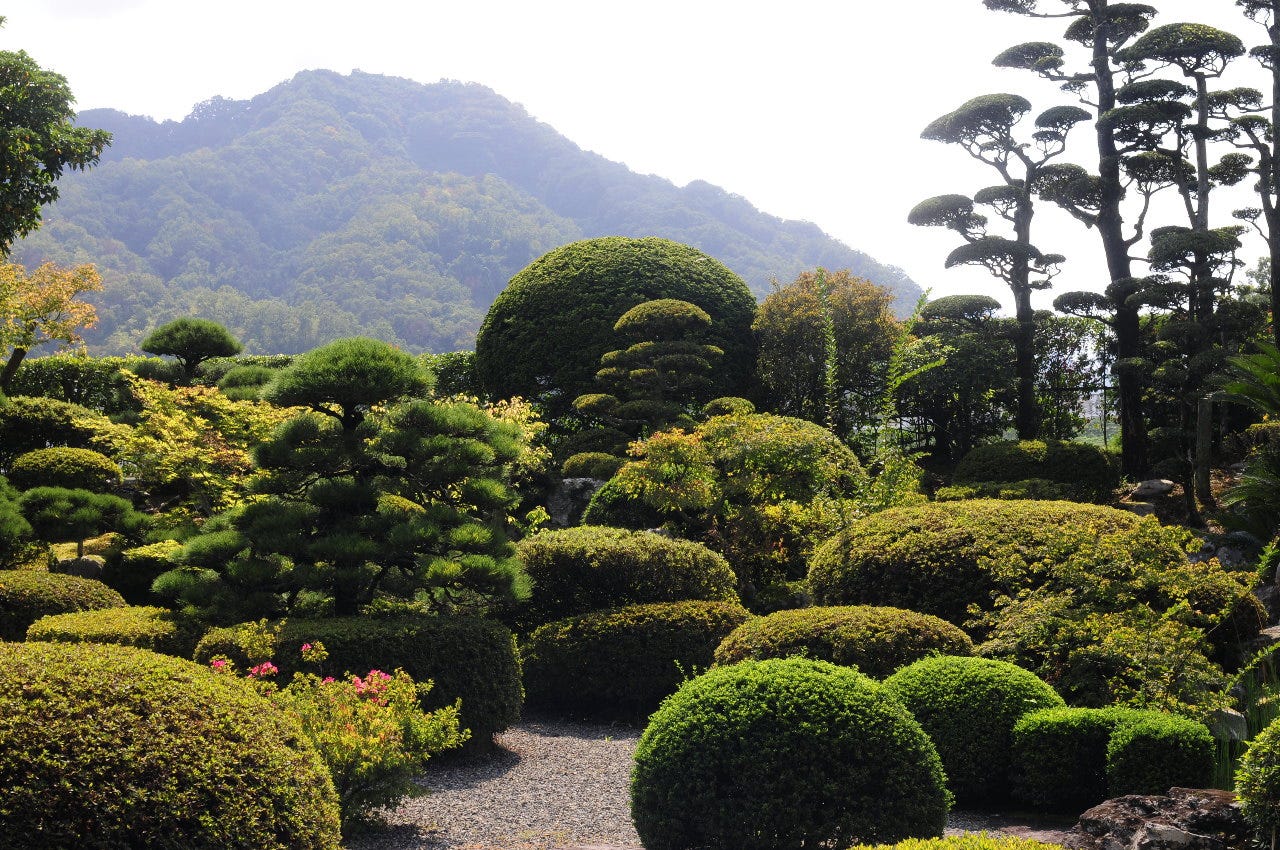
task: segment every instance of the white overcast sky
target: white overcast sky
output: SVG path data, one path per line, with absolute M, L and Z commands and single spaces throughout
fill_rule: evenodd
M 978 0 L 644 0 L 362 0 L 223 0 L 214 4 L 179 0 L 24 0 L 7 8 L 0 49 L 25 50 L 44 66 L 67 76 L 80 108 L 109 107 L 162 119 L 182 119 L 194 104 L 214 95 L 247 99 L 307 68 L 382 73 L 429 83 L 444 78 L 479 82 L 510 98 L 584 148 L 681 185 L 700 178 L 740 195 L 771 215 L 814 221 L 827 232 L 886 263 L 901 266 L 936 295 L 981 291 L 1009 302 L 1007 290 L 976 269 L 943 270 L 943 259 L 956 243 L 952 233 L 906 225 L 906 214 L 917 201 L 936 194 L 974 191 L 996 180 L 957 148 L 918 139 L 924 125 L 975 95 L 1003 91 L 1025 94 L 1038 109 L 1074 101 L 1053 86 L 1026 73 L 990 67 L 994 54 L 1023 40 L 1056 40 L 1065 24 L 987 12 Z M 1065 217 L 1048 210 L 1037 219 L 1036 242 L 1042 250 L 1066 254 L 1069 262 L 1053 291 L 1101 287 L 1098 240 Z M 1253 46 L 1262 30 L 1239 15 L 1233 0 L 1146 0 L 1162 10 L 1156 24 L 1193 20 L 1232 30 Z M 1230 209 L 1249 202 L 1223 199 L 1215 207 L 1216 224 L 1230 224 Z M 1246 57 L 1238 84 L 1263 85 L 1255 65 Z M 1256 241 L 1242 254 L 1251 265 L 1263 249 Z M 1086 144 L 1078 161 L 1092 168 Z

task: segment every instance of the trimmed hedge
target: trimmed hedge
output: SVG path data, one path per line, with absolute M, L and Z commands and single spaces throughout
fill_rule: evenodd
M 609 480 L 626 461 L 622 458 L 602 452 L 580 452 L 569 457 L 562 465 L 562 478 L 589 478 L 601 480 Z
M 1018 482 L 1030 479 L 1040 479 L 1064 485 L 1069 488 L 1073 498 L 1096 502 L 1108 502 L 1119 483 L 1119 468 L 1115 455 L 1093 444 L 1048 440 L 1024 440 L 993 443 L 975 448 L 962 458 L 954 470 L 953 481 L 958 484 L 982 482 Z
M 793 658 L 750 662 L 715 669 L 687 683 L 658 708 L 638 744 L 631 787 L 631 812 L 640 839 L 648 850 L 684 850 L 693 846 L 763 850 L 887 842 L 942 835 L 949 801 L 938 753 L 919 725 L 885 689 L 859 672 L 824 662 Z
M 21 396 L 10 396 L 7 404 L 0 404 L 0 466 L 5 465 L 26 452 L 58 445 L 86 448 L 93 446 L 94 438 L 114 427 L 107 417 L 81 405 L 49 398 Z
M 736 579 L 726 560 L 700 544 L 651 533 L 596 526 L 584 526 L 537 534 L 518 543 L 518 554 L 535 586 L 519 617 L 530 625 L 538 625 L 578 614 L 631 604 L 681 601 L 690 599 L 737 601 Z
M 9 480 L 17 489 L 25 490 L 45 486 L 87 490 L 100 493 L 117 488 L 123 479 L 121 469 L 114 461 L 99 452 L 89 449 L 66 447 L 51 447 L 31 451 L 21 455 L 14 460 L 9 470 Z
M 972 656 L 972 641 L 961 629 L 936 617 L 898 608 L 867 606 L 841 606 L 784 610 L 746 622 L 729 634 L 715 651 L 715 663 L 725 665 L 751 659 L 781 658 L 798 655 L 853 667 L 874 678 L 881 679 L 903 666 L 930 655 Z
M 634 605 L 560 620 L 535 629 L 521 647 L 526 693 L 529 704 L 626 719 L 648 716 L 667 695 L 674 693 L 685 678 L 711 666 L 716 648 L 724 638 L 752 616 L 736 602 L 688 601 Z
M 1071 486 L 1042 479 L 1027 479 L 1007 482 L 996 482 L 992 481 L 961 484 L 939 488 L 934 495 L 935 501 L 943 502 L 969 499 L 1036 500 L 1072 500 L 1076 492 Z
M 112 850 L 125 847 L 195 850 L 250 847 L 266 850 L 337 850 L 339 846 L 339 805 L 327 770 L 293 718 L 257 693 L 249 682 L 202 669 L 189 662 L 130 647 L 83 644 L 0 643 L 0 807 L 0 846 L 14 850 L 57 848 Z
M 31 624 L 47 615 L 112 608 L 123 608 L 126 602 L 118 593 L 99 581 L 67 575 L 28 570 L 0 570 L 0 641 L 23 641 Z
M 133 646 L 163 654 L 187 658 L 191 655 L 198 636 L 193 626 L 176 617 L 171 610 L 152 606 L 127 606 L 122 608 L 111 608 L 45 616 L 33 623 L 27 631 L 25 640 L 73 643 L 79 642 Z
M 348 672 L 364 676 L 371 668 L 391 672 L 400 667 L 416 681 L 432 680 L 435 684 L 422 704 L 427 711 L 450 705 L 461 697 L 460 726 L 472 731 L 471 744 L 488 744 L 493 736 L 519 720 L 523 695 L 519 662 L 512 633 L 498 622 L 481 618 L 444 616 L 387 617 L 348 617 L 288 620 L 281 631 L 274 660 L 285 683 L 302 667 L 299 652 L 302 643 L 321 641 L 329 653 L 325 673 L 337 676 Z M 243 667 L 246 662 L 236 627 L 210 630 L 198 643 L 194 655 L 197 662 L 206 664 L 215 655 L 226 655 Z
M 923 659 L 903 668 L 885 680 L 885 689 L 903 702 L 937 746 L 948 780 L 948 786 L 960 802 L 1002 801 L 1009 792 L 1008 778 L 1013 764 L 1011 752 L 1014 726 L 1023 715 L 1033 710 L 1064 706 L 1062 698 L 1045 682 L 1030 672 L 1006 662 L 980 658 L 944 656 Z
M 1172 787 L 1207 787 L 1212 780 L 1215 745 L 1207 728 L 1201 723 L 1163 712 L 1113 707 L 1101 709 L 1077 708 L 1050 708 L 1024 714 L 1013 728 L 1014 769 L 1012 776 L 1013 796 L 1036 807 L 1076 812 L 1123 794 L 1164 794 Z

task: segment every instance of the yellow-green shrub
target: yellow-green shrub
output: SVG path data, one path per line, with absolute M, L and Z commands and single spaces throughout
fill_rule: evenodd
M 193 624 L 185 622 L 168 609 L 150 606 L 128 606 L 45 616 L 33 623 L 27 630 L 26 637 L 27 641 L 79 642 L 126 645 L 184 658 L 191 656 L 198 634 Z
M 22 641 L 32 623 L 47 615 L 111 608 L 123 607 L 126 601 L 115 591 L 98 581 L 67 575 L 28 570 L 0 570 L 0 640 Z

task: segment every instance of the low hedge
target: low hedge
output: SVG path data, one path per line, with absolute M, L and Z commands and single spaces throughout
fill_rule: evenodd
M 122 479 L 121 469 L 114 461 L 99 452 L 90 449 L 59 446 L 34 450 L 18 456 L 11 465 L 8 474 L 10 482 L 19 489 L 24 490 L 46 486 L 89 490 L 93 492 L 107 492 L 118 487 Z
M 1047 440 L 1024 440 L 999 442 L 977 447 L 964 456 L 954 470 L 953 481 L 958 484 L 981 482 L 1016 482 L 1031 479 L 1040 479 L 1064 485 L 1070 489 L 1073 498 L 1087 501 L 1104 502 L 1110 499 L 1119 482 L 1119 466 L 1115 455 L 1093 444 Z
M 603 527 L 586 526 L 540 533 L 518 543 L 518 552 L 535 587 L 520 616 L 530 627 L 591 611 L 633 604 L 695 600 L 737 601 L 735 576 L 726 559 L 698 543 L 668 538 L 658 534 Z
M 31 624 L 47 615 L 112 608 L 122 608 L 126 603 L 120 594 L 98 581 L 74 576 L 30 570 L 0 570 L 0 641 L 23 641 Z
M 715 651 L 716 664 L 727 665 L 750 659 L 780 658 L 798 655 L 856 668 L 873 678 L 882 679 L 901 667 L 929 655 L 973 655 L 972 641 L 961 629 L 936 617 L 898 608 L 869 606 L 838 606 L 785 610 L 748 621 L 729 634 Z
M 128 606 L 45 616 L 38 620 L 27 629 L 26 637 L 27 641 L 74 642 L 126 645 L 185 658 L 191 657 L 198 635 L 194 626 L 178 617 L 170 610 L 152 606 Z
M 1007 797 L 1013 760 L 1011 753 L 1014 726 L 1023 715 L 1032 710 L 1064 706 L 1062 698 L 1046 683 L 1030 672 L 1006 662 L 980 658 L 941 656 L 916 661 L 885 680 L 886 690 L 902 701 L 937 746 L 948 780 L 948 786 L 960 803 L 999 801 Z
M 684 602 L 641 604 L 569 618 L 541 626 L 532 632 L 521 647 L 526 693 L 530 704 L 629 720 L 649 715 L 665 697 L 676 691 L 683 679 L 711 666 L 716 648 L 727 635 L 751 617 L 738 603 L 715 601 L 688 601 Z
M 171 539 L 147 545 L 126 549 L 117 556 L 107 558 L 102 578 L 103 582 L 118 591 L 130 604 L 141 605 L 151 600 L 151 586 L 158 576 L 178 566 L 173 558 L 184 546 L 180 543 Z
M 1071 486 L 1043 479 L 1026 479 L 1017 481 L 983 482 L 960 484 L 939 488 L 934 495 L 935 501 L 943 502 L 969 499 L 1034 500 L 1072 500 L 1075 492 Z
M 0 845 L 11 850 L 154 848 L 161 850 L 220 850 L 234 846 L 270 850 L 339 850 L 339 803 L 328 772 L 293 717 L 257 693 L 248 681 L 203 670 L 190 662 L 130 647 L 86 644 L 0 643 L 0 812 Z
M 441 616 L 385 617 L 339 617 L 313 620 L 293 619 L 286 621 L 279 635 L 275 660 L 282 682 L 289 682 L 294 672 L 301 671 L 300 645 L 320 640 L 330 654 L 323 673 L 338 676 L 348 672 L 363 676 L 372 668 L 390 672 L 400 667 L 417 681 L 433 680 L 434 686 L 422 704 L 427 711 L 450 705 L 461 697 L 460 721 L 463 728 L 471 729 L 471 745 L 490 743 L 493 735 L 519 720 L 523 696 L 520 667 L 512 633 L 500 623 L 482 618 Z M 194 655 L 197 662 L 207 664 L 215 655 L 226 655 L 243 668 L 246 663 L 238 627 L 210 630 L 198 643 Z

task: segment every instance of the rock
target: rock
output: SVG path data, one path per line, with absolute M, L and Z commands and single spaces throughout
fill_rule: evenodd
M 104 569 L 105 561 L 101 556 L 91 555 L 86 555 L 79 558 L 60 558 L 56 560 L 52 572 L 62 573 L 85 578 L 100 579 Z
M 1254 595 L 1263 605 L 1267 613 L 1267 622 L 1272 625 L 1280 623 L 1280 588 L 1273 584 L 1255 586 L 1253 591 Z
M 1280 642 L 1280 625 L 1270 626 L 1260 631 L 1248 644 L 1248 651 L 1252 654 L 1268 648 Z
M 555 486 L 548 497 L 547 508 L 550 518 L 549 526 L 553 528 L 565 528 L 575 526 L 579 523 L 594 493 L 604 484 L 604 480 L 589 478 L 568 478 L 561 481 Z
M 1137 500 L 1144 500 L 1167 495 L 1175 488 L 1175 483 L 1167 479 L 1150 479 L 1140 482 L 1130 493 L 1130 497 Z
M 1156 510 L 1154 505 L 1144 502 L 1136 502 L 1120 501 L 1117 506 L 1140 516 L 1151 516 L 1155 515 Z
M 1214 738 L 1220 741 L 1228 740 L 1235 741 L 1242 741 L 1247 739 L 1249 735 L 1247 719 L 1243 713 L 1232 709 L 1216 709 L 1210 716 L 1206 723 Z
M 1242 816 L 1234 795 L 1222 790 L 1171 788 L 1167 796 L 1129 795 L 1109 800 L 1086 811 L 1063 844 L 1075 850 L 1229 850 L 1250 845 L 1254 834 Z

